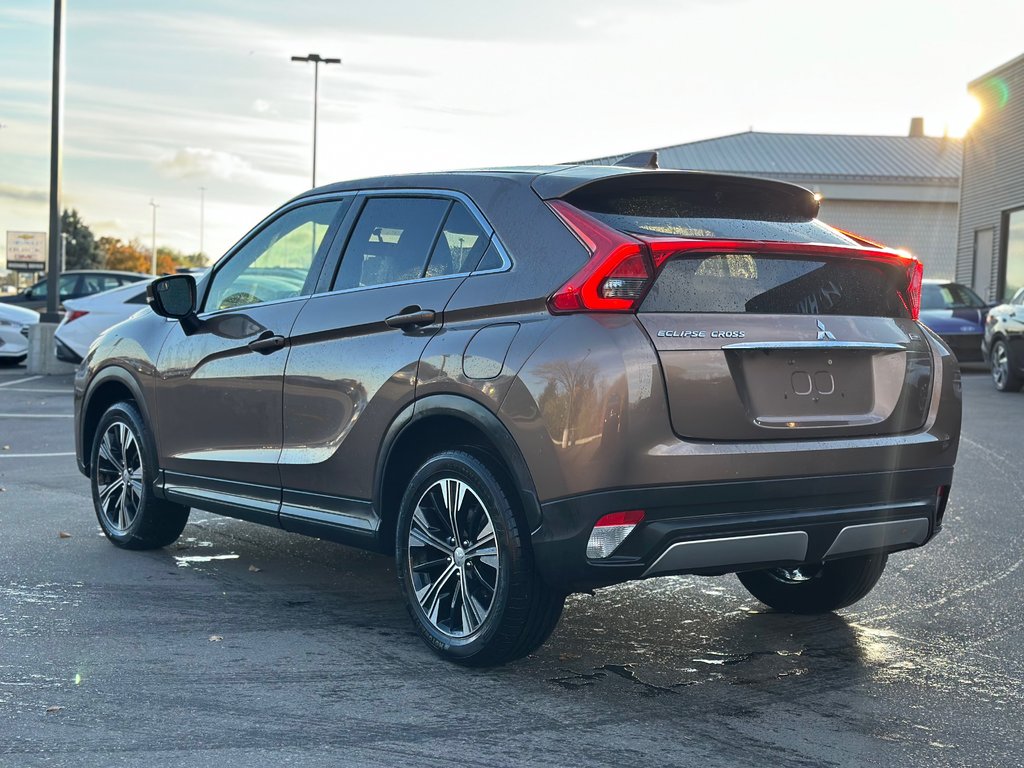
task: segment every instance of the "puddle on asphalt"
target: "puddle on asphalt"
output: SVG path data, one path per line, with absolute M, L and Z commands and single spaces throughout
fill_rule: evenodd
M 196 563 L 205 563 L 222 560 L 233 560 L 241 558 L 236 554 L 225 554 L 221 555 L 209 555 L 173 556 L 176 562 L 178 567 L 188 567 Z

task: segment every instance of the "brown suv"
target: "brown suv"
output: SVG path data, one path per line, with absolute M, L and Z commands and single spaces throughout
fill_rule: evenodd
M 961 416 L 960 379 L 955 359 L 939 338 L 918 323 L 921 264 L 819 223 L 815 197 L 803 188 L 763 179 L 620 167 L 561 166 L 390 177 L 331 185 L 305 193 L 272 213 L 204 276 L 172 275 L 150 285 L 150 311 L 112 328 L 94 345 L 76 376 L 76 427 L 79 469 L 90 478 L 99 522 L 112 542 L 129 550 L 161 547 L 178 538 L 193 507 L 392 554 L 410 613 L 424 640 L 444 657 L 467 664 L 498 663 L 533 651 L 553 631 L 567 593 L 658 575 L 735 573 L 755 597 L 782 611 L 827 612 L 860 600 L 877 582 L 890 552 L 923 545 L 940 529 L 957 451 Z

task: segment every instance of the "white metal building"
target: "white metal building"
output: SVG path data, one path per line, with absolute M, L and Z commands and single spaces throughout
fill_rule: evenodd
M 877 136 L 748 132 L 658 149 L 660 167 L 736 173 L 789 181 L 806 187 L 822 195 L 821 217 L 825 222 L 893 247 L 905 248 L 924 262 L 926 277 L 953 277 L 956 257 L 959 185 L 962 145 L 959 139 L 923 136 L 923 120 L 913 119 L 909 136 Z M 626 154 L 584 161 L 591 164 L 609 164 Z

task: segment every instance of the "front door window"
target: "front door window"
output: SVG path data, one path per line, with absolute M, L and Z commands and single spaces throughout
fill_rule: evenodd
M 205 313 L 265 303 L 307 295 L 315 282 L 325 247 L 325 236 L 345 201 L 329 201 L 292 209 L 265 227 L 231 257 L 214 275 L 204 307 Z

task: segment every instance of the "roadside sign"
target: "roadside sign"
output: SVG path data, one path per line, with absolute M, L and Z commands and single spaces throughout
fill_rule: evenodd
M 6 269 L 17 271 L 40 271 L 45 269 L 47 253 L 47 236 L 45 232 L 32 232 L 6 231 Z

